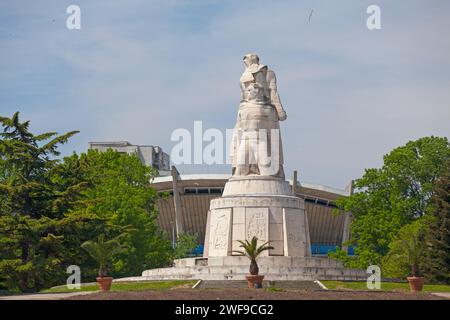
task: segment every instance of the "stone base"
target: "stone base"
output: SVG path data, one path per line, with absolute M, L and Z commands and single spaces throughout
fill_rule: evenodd
M 229 179 L 225 185 L 222 197 L 235 196 L 260 195 L 292 195 L 291 188 L 288 182 L 283 179 L 276 177 L 268 176 L 251 175 L 245 176 L 233 177 Z
M 250 175 L 248 176 L 234 176 L 226 183 L 222 197 L 211 200 L 207 220 L 204 247 L 204 257 L 217 257 L 238 255 L 237 251 L 242 251 L 240 241 L 250 240 L 254 237 L 258 238 L 258 245 L 268 242 L 273 249 L 261 252 L 261 256 L 283 256 L 306 257 L 311 255 L 309 229 L 304 200 L 293 195 L 288 182 L 279 177 Z
M 325 257 L 269 257 L 258 258 L 259 273 L 265 276 L 264 280 L 340 280 L 365 281 L 368 276 L 364 270 L 354 269 L 350 269 L 343 267 L 342 263 Z M 141 277 L 133 277 L 120 279 L 119 281 L 167 280 L 172 279 L 224 280 L 246 280 L 245 276 L 249 274 L 249 258 L 238 256 L 229 256 L 227 257 L 199 258 L 191 258 L 175 260 L 175 267 L 154 269 L 144 271 Z
M 250 240 L 256 235 L 260 245 L 268 241 L 273 249 L 262 252 L 261 256 L 283 256 L 306 257 L 311 255 L 309 229 L 305 207 L 303 199 L 289 195 L 248 195 L 244 196 L 226 196 L 211 201 L 207 221 L 204 253 L 204 257 L 213 257 L 239 255 L 234 251 L 242 249 L 239 241 Z

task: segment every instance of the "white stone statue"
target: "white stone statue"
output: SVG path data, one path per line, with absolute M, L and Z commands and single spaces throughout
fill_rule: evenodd
M 240 250 L 240 241 L 257 237 L 259 245 L 269 241 L 272 249 L 261 254 L 266 257 L 275 256 L 307 257 L 311 255 L 308 221 L 304 200 L 293 194 L 289 182 L 285 180 L 283 169 L 283 156 L 279 128 L 279 122 L 287 119 L 277 92 L 275 73 L 264 65 L 259 64 L 259 57 L 255 54 L 249 54 L 244 57 L 245 70 L 240 79 L 241 101 L 231 147 L 233 175 L 226 183 L 221 197 L 211 200 L 207 220 L 204 255 L 213 263 L 220 263 L 212 257 L 234 256 L 236 250 Z M 240 257 L 235 256 L 233 261 L 237 264 Z
M 288 117 L 281 104 L 277 89 L 275 73 L 265 65 L 259 64 L 259 57 L 255 54 L 246 54 L 243 59 L 246 68 L 240 79 L 241 100 L 231 148 L 232 171 L 234 176 L 244 176 L 253 175 L 278 177 L 284 179 L 283 158 L 279 121 L 283 121 Z

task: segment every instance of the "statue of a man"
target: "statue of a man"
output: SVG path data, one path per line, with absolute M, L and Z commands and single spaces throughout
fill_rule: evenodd
M 259 57 L 255 54 L 246 54 L 243 59 L 246 68 L 240 79 L 241 100 L 231 148 L 233 176 L 244 176 L 251 175 L 272 176 L 284 178 L 283 161 L 279 121 L 283 121 L 288 117 L 281 104 L 277 89 L 275 73 L 265 65 L 259 64 Z

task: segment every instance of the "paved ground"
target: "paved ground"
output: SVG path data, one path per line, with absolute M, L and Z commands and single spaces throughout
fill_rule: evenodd
M 52 293 L 30 294 L 16 295 L 4 296 L 0 296 L 0 300 L 63 300 L 71 297 L 87 295 L 87 294 L 91 294 L 93 292 L 78 292 L 76 293 Z
M 323 290 L 321 286 L 313 281 L 263 281 L 263 288 L 272 288 L 302 290 L 307 290 L 312 291 Z M 204 280 L 198 285 L 197 289 L 223 289 L 238 288 L 247 289 L 247 280 L 225 280 L 221 281 L 217 280 L 216 281 Z
M 449 299 L 450 299 L 450 292 L 435 292 L 437 293 L 432 293 L 433 295 L 444 298 Z
M 406 293 L 396 292 L 378 292 L 356 291 L 321 291 L 299 290 L 270 291 L 263 289 L 244 289 L 231 288 L 227 289 L 175 289 L 162 291 L 150 290 L 138 292 L 98 292 L 87 295 L 80 295 L 67 298 L 69 300 L 445 300 L 445 298 L 426 293 L 415 294 L 407 292 Z

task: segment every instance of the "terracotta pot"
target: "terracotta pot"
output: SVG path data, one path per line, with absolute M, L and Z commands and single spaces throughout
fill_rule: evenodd
M 413 292 L 418 292 L 422 291 L 424 280 L 422 277 L 407 277 L 408 283 L 409 281 L 410 291 Z
M 96 279 L 98 284 L 101 291 L 108 291 L 110 290 L 113 278 L 111 277 L 97 277 Z
M 262 282 L 264 278 L 264 276 L 262 275 L 246 275 L 246 277 L 248 284 L 248 288 L 262 288 Z

